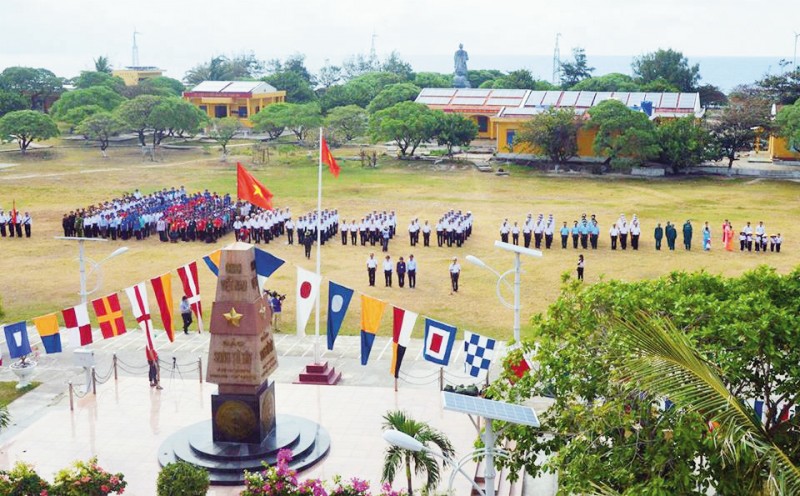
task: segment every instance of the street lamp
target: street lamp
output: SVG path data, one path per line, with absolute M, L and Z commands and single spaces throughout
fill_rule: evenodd
M 796 32 L 794 34 L 794 43 L 793 64 L 793 70 L 796 71 L 798 70 L 797 65 L 797 50 L 798 38 L 800 38 L 800 33 Z
M 97 242 L 106 242 L 109 240 L 102 238 L 70 237 L 59 236 L 54 239 L 73 241 L 77 241 L 79 246 L 79 257 L 80 289 L 81 303 L 86 303 L 88 295 L 98 290 L 102 284 L 102 277 L 101 264 L 128 251 L 130 249 L 124 246 L 119 248 L 103 259 L 98 262 L 85 256 L 84 249 L 84 244 L 86 241 Z M 96 285 L 91 291 L 87 291 L 87 277 L 98 270 L 98 279 Z M 92 266 L 87 274 L 86 267 L 87 260 Z
M 390 444 L 399 448 L 415 452 L 424 452 L 441 459 L 451 466 L 455 470 L 469 480 L 474 488 L 480 496 L 486 496 L 485 492 L 463 469 L 461 465 L 452 459 L 438 452 L 432 450 L 413 437 L 400 431 L 391 429 L 383 432 L 383 439 Z M 454 477 L 450 477 L 447 493 L 451 495 Z
M 497 283 L 496 290 L 498 298 L 503 305 L 514 310 L 514 342 L 520 344 L 520 288 L 521 260 L 520 255 L 526 255 L 536 257 L 542 257 L 542 252 L 499 241 L 495 241 L 495 247 L 515 253 L 515 263 L 513 268 L 501 274 L 497 271 L 476 257 L 471 255 L 466 255 L 466 260 L 475 265 L 486 269 L 492 272 L 497 278 Z M 513 272 L 515 274 L 514 285 L 514 304 L 509 303 L 502 295 L 500 289 L 501 281 L 510 289 L 510 285 L 504 278 Z

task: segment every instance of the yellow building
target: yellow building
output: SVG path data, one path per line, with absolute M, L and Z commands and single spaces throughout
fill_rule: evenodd
M 112 76 L 119 77 L 123 80 L 126 86 L 136 86 L 144 80 L 162 76 L 164 71 L 156 67 L 148 66 L 137 66 L 133 67 L 127 67 L 124 69 L 112 71 Z
M 777 136 L 770 134 L 768 143 L 769 155 L 772 160 L 795 161 L 800 161 L 800 152 L 791 149 L 789 145 L 788 141 L 785 137 Z M 771 109 L 772 118 L 774 119 L 778 112 L 784 105 L 773 105 Z
M 571 108 L 578 114 L 588 119 L 587 110 L 605 100 L 615 99 L 634 109 L 647 110 L 651 119 L 690 116 L 701 117 L 703 113 L 698 93 L 595 92 L 591 91 L 542 91 L 511 89 L 458 89 L 426 88 L 421 91 L 416 101 L 434 109 L 462 114 L 475 120 L 479 128 L 479 138 L 495 140 L 497 153 L 530 154 L 536 152 L 513 142 L 525 122 L 551 108 Z M 592 145 L 596 132 L 588 129 L 580 129 L 578 135 L 578 157 L 589 157 L 594 155 Z
M 204 81 L 189 91 L 183 92 L 183 98 L 196 106 L 210 118 L 237 117 L 246 127 L 253 127 L 249 117 L 257 113 L 267 105 L 285 102 L 286 92 L 278 90 L 265 82 L 255 81 Z

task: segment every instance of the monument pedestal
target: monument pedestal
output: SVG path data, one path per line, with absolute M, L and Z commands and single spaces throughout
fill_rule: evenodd
M 341 379 L 341 372 L 337 372 L 334 367 L 329 367 L 328 361 L 321 363 L 315 363 L 309 364 L 305 367 L 304 371 L 300 373 L 298 381 L 294 381 L 297 384 L 330 385 L 336 385 Z
M 207 470 L 212 484 L 239 485 L 244 484 L 244 471 L 257 471 L 263 469 L 262 462 L 276 465 L 278 450 L 287 449 L 292 453 L 291 468 L 300 471 L 315 464 L 326 455 L 330 447 L 330 437 L 324 428 L 309 419 L 275 413 L 275 383 L 268 378 L 277 367 L 277 356 L 271 331 L 271 310 L 259 291 L 255 268 L 255 254 L 253 245 L 238 242 L 222 249 L 215 300 L 213 304 L 210 325 L 211 335 L 207 367 L 207 382 L 219 384 L 218 393 L 212 395 L 212 419 L 189 426 L 172 435 L 162 444 L 158 460 L 162 465 L 182 460 Z M 329 375 L 326 363 L 321 373 Z

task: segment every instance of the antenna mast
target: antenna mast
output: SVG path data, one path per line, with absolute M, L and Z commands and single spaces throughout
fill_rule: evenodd
M 371 37 L 371 44 L 369 56 L 369 61 L 374 71 L 378 69 L 378 59 L 376 51 L 375 42 L 377 35 L 373 29 L 373 33 Z
M 560 62 L 560 55 L 559 40 L 561 36 L 561 33 L 557 33 L 556 35 L 554 51 L 553 57 L 552 74 L 552 83 L 557 85 L 559 75 L 561 71 Z
M 139 58 L 138 47 L 136 38 L 137 34 L 142 34 L 137 32 L 134 27 L 133 37 L 132 56 L 132 67 L 139 67 Z

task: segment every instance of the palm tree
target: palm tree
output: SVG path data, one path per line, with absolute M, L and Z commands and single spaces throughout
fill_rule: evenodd
M 104 73 L 111 74 L 112 70 L 112 66 L 111 66 L 109 58 L 101 55 L 96 59 L 94 59 L 95 71 Z
M 631 357 L 625 360 L 623 367 L 624 380 L 633 382 L 637 388 L 667 397 L 677 405 L 699 412 L 720 425 L 714 431 L 722 436 L 720 445 L 724 455 L 756 477 L 761 478 L 766 474 L 765 480 L 759 484 L 758 494 L 800 494 L 800 470 L 783 450 L 771 440 L 764 427 L 751 408 L 728 390 L 716 367 L 695 350 L 684 333 L 677 329 L 669 320 L 643 315 L 626 320 L 616 320 L 622 328 L 621 333 L 624 345 L 632 352 Z M 748 459 L 755 460 L 753 466 L 745 466 Z M 745 452 L 755 455 L 754 457 L 745 456 Z
M 413 451 L 390 445 L 386 450 L 382 475 L 382 482 L 392 482 L 395 478 L 398 469 L 404 465 L 409 495 L 413 495 L 412 484 L 412 463 L 415 474 L 426 473 L 425 489 L 430 490 L 437 485 L 440 478 L 440 469 L 438 463 L 430 453 L 423 451 Z M 403 411 L 396 410 L 387 412 L 383 417 L 384 421 L 383 426 L 385 430 L 393 429 L 404 433 L 414 438 L 426 446 L 430 443 L 436 445 L 444 456 L 450 458 L 454 455 L 454 449 L 450 441 L 444 434 L 425 423 L 412 419 Z

